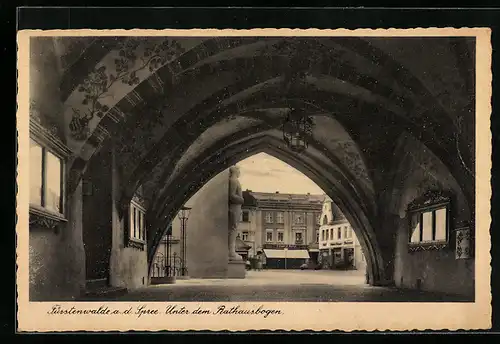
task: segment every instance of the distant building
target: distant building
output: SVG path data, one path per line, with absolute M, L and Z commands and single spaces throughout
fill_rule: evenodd
M 272 193 L 254 192 L 250 190 L 243 191 L 244 201 L 241 220 L 238 226 L 238 234 L 242 241 L 249 246 L 247 257 L 253 257 L 262 252 L 265 268 L 291 269 L 298 268 L 305 263 L 317 263 L 319 250 L 318 245 L 320 218 L 325 195 Z
M 320 253 L 319 262 L 324 268 L 341 269 L 357 269 L 361 270 L 366 268 L 366 263 L 361 246 L 351 226 L 339 209 L 327 195 L 324 201 L 320 220 L 321 224 L 319 230 L 319 245 Z

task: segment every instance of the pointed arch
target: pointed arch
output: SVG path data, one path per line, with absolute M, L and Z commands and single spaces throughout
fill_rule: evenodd
M 270 137 L 257 137 L 229 147 L 223 150 L 219 158 L 214 155 L 206 157 L 207 163 L 192 171 L 188 178 L 181 174 L 173 183 L 179 186 L 169 199 L 169 202 L 165 204 L 162 212 L 152 224 L 153 235 L 148 236 L 152 239 L 148 248 L 148 259 L 150 263 L 163 234 L 162 230 L 154 230 L 154 228 L 166 228 L 167 224 L 171 222 L 180 207 L 198 191 L 205 183 L 230 166 L 248 157 L 258 153 L 264 152 L 277 158 L 295 168 L 309 178 L 325 191 L 344 213 L 356 232 L 367 258 L 369 279 L 372 284 L 384 283 L 385 277 L 383 259 L 376 238 L 375 230 L 369 218 L 358 202 L 353 199 L 347 190 L 329 175 L 328 168 L 316 160 L 311 158 L 307 159 L 300 155 L 294 154 L 283 147 L 280 141 Z

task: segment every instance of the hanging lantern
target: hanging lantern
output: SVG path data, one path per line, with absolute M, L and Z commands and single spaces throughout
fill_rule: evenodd
M 297 152 L 302 152 L 307 149 L 308 145 L 308 139 L 312 134 L 313 121 L 310 117 L 303 114 L 295 109 L 293 109 L 288 115 L 283 125 L 283 138 L 287 145 L 292 151 Z

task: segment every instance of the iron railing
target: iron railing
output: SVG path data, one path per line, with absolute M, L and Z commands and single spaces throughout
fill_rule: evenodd
M 183 272 L 182 258 L 175 253 L 168 259 L 170 257 L 165 257 L 163 253 L 158 253 L 152 265 L 152 277 L 174 277 L 188 274 L 185 267 Z

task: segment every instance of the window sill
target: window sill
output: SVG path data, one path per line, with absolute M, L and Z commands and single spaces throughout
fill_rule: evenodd
M 447 242 L 446 241 L 442 241 L 440 242 L 435 242 L 417 243 L 419 244 L 414 243 L 410 243 L 408 246 L 408 251 L 410 252 L 431 251 L 437 251 L 447 249 L 449 246 Z
M 51 229 L 56 229 L 62 224 L 67 222 L 67 220 L 62 214 L 34 205 L 29 205 L 29 223 L 30 227 L 39 227 Z
M 142 251 L 144 251 L 146 243 L 147 242 L 138 239 L 130 238 L 128 241 L 127 247 L 138 249 Z

